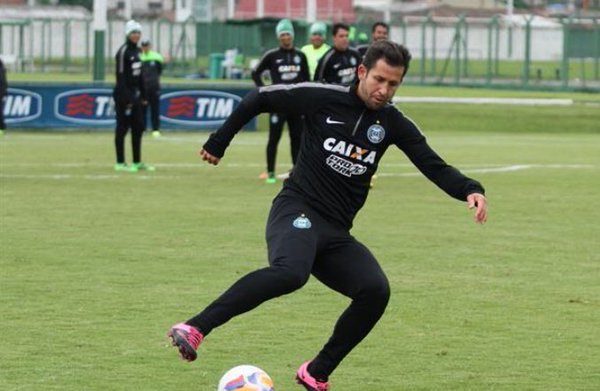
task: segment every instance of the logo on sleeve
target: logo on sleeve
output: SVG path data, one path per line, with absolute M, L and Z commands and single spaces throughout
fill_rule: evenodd
M 370 142 L 374 144 L 378 144 L 379 143 L 384 139 L 385 135 L 385 130 L 382 126 L 378 124 L 374 124 L 369 127 L 367 131 L 367 136 Z
M 293 222 L 293 226 L 296 228 L 301 229 L 310 229 L 312 225 L 311 221 L 303 214 L 300 215 L 300 216 L 296 218 Z

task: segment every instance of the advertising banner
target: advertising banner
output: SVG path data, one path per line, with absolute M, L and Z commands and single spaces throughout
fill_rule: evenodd
M 115 129 L 115 113 L 111 87 L 78 84 L 50 85 L 24 84 L 12 83 L 8 89 L 8 95 L 4 105 L 4 114 L 8 128 L 80 129 Z M 210 130 L 219 128 L 243 98 L 250 88 L 206 88 L 200 85 L 193 88 L 185 87 L 167 86 L 161 89 L 160 106 L 161 129 L 198 130 Z M 252 119 L 243 129 L 256 130 L 256 119 Z

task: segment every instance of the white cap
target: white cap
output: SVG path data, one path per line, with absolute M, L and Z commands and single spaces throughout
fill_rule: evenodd
M 127 22 L 125 26 L 125 33 L 128 37 L 131 33 L 136 32 L 140 32 L 141 34 L 142 29 L 140 23 L 132 19 Z

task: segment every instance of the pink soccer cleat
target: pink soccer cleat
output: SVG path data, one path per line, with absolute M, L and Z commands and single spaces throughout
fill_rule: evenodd
M 182 359 L 191 362 L 197 358 L 197 353 L 196 351 L 203 340 L 204 336 L 194 327 L 184 323 L 180 323 L 175 325 L 168 331 L 167 336 L 171 338 L 173 346 L 177 346 Z
M 329 383 L 319 381 L 309 374 L 308 369 L 308 365 L 310 364 L 310 360 L 301 365 L 297 372 L 296 377 L 297 383 L 305 387 L 309 391 L 329 391 Z

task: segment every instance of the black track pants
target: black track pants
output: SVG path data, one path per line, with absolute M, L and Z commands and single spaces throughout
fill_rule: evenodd
M 152 129 L 153 131 L 160 130 L 160 105 L 160 91 L 157 90 L 153 91 L 146 91 L 148 100 L 147 105 L 143 105 L 143 117 L 145 122 L 144 129 L 148 128 L 147 123 L 147 114 L 148 108 L 150 111 L 150 117 Z
M 145 127 L 143 115 L 143 111 L 141 103 L 134 104 L 129 114 L 125 105 L 121 105 L 117 103 L 115 108 L 116 114 L 115 142 L 116 158 L 117 163 L 125 163 L 125 138 L 130 128 L 131 130 L 132 157 L 134 163 L 141 163 L 141 151 L 142 135 Z
M 312 274 L 328 287 L 352 299 L 350 306 L 340 316 L 329 340 L 311 364 L 311 374 L 326 379 L 348 353 L 367 335 L 381 317 L 388 302 L 390 292 L 388 281 L 375 258 L 366 247 L 354 239 L 347 230 L 331 225 L 301 200 L 280 195 L 275 199 L 268 219 L 266 235 L 268 245 L 269 267 L 251 272 L 236 282 L 221 296 L 195 317 L 186 322 L 199 328 L 206 335 L 235 316 L 251 310 L 267 300 L 295 291 L 304 285 Z M 319 306 L 316 302 L 309 311 L 318 311 Z M 308 309 L 297 308 L 302 311 Z
M 285 122 L 288 123 L 292 161 L 295 165 L 300 147 L 302 133 L 304 124 L 301 116 L 297 115 L 289 115 L 281 113 L 272 113 L 269 117 L 269 136 L 266 150 L 267 158 L 267 172 L 275 172 L 277 151 L 278 144 L 280 140 Z

